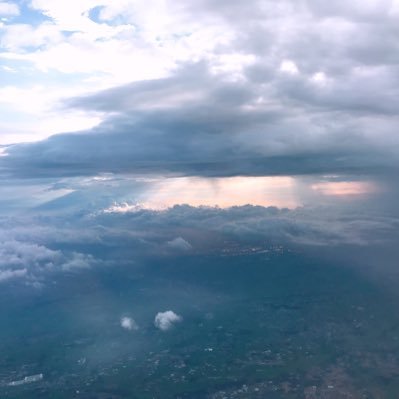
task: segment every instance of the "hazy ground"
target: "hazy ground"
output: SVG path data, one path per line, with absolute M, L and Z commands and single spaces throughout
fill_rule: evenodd
M 42 288 L 33 288 L 17 283 L 6 286 L 1 292 L 0 317 L 0 358 L 1 398 L 252 398 L 396 398 L 399 391 L 399 331 L 398 302 L 386 279 L 376 277 L 372 256 L 341 249 L 340 254 L 347 262 L 319 250 L 306 252 L 291 248 L 274 247 L 252 254 L 231 251 L 224 254 L 148 257 L 118 266 L 103 266 L 89 270 L 49 277 Z M 171 309 L 184 319 L 168 331 L 157 330 L 153 323 L 156 313 Z M 15 387 L 7 383 L 43 372 L 44 380 Z M 138 331 L 122 329 L 120 319 L 125 316 L 133 318 L 139 327 Z

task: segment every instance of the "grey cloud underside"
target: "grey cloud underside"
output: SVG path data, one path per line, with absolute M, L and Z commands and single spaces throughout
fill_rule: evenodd
M 15 146 L 8 150 L 9 156 L 1 159 L 3 167 L 11 172 L 26 176 L 47 176 L 88 175 L 103 172 L 160 173 L 171 173 L 183 175 L 221 176 L 242 175 L 281 175 L 286 174 L 374 172 L 387 167 L 395 166 L 396 160 L 390 148 L 378 148 L 363 134 L 359 126 L 353 126 L 356 121 L 346 115 L 321 115 L 313 111 L 303 114 L 294 106 L 285 111 L 279 104 L 257 110 L 245 110 L 247 98 L 254 98 L 254 92 L 251 96 L 247 89 L 232 88 L 230 83 L 218 88 L 218 92 L 203 93 L 204 99 L 193 104 L 179 104 L 175 107 L 160 107 L 154 110 L 140 109 L 140 101 L 135 101 L 137 91 L 134 85 L 106 92 L 92 98 L 80 99 L 80 106 L 84 102 L 91 107 L 101 103 L 100 109 L 104 109 L 109 95 L 109 112 L 118 110 L 123 115 L 114 116 L 92 131 L 54 136 L 42 142 Z M 126 109 L 118 103 L 124 103 Z
M 103 172 L 126 173 L 157 173 L 181 175 L 220 176 L 245 175 L 294 175 L 327 173 L 370 174 L 396 170 L 399 164 L 397 131 L 399 103 L 398 56 L 399 30 L 396 16 L 389 14 L 389 1 L 371 5 L 365 3 L 337 1 L 332 4 L 316 1 L 253 2 L 251 7 L 241 2 L 217 2 L 197 1 L 189 9 L 202 17 L 207 16 L 225 21 L 236 34 L 234 41 L 216 50 L 222 55 L 231 54 L 252 55 L 255 61 L 244 68 L 242 78 L 233 80 L 228 72 L 214 73 L 211 60 L 182 65 L 169 77 L 153 81 L 137 82 L 66 102 L 66 107 L 102 112 L 108 115 L 103 123 L 90 131 L 59 135 L 38 143 L 13 146 L 8 149 L 9 157 L 0 157 L 0 168 L 5 173 L 22 176 L 60 176 L 91 175 Z M 278 70 L 284 59 L 293 60 L 300 73 L 289 73 Z M 326 81 L 314 80 L 315 74 L 323 72 Z

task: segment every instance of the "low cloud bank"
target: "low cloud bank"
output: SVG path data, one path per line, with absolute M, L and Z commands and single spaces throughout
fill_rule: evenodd
M 320 246 L 355 245 L 364 246 L 382 243 L 396 243 L 399 238 L 399 218 L 391 214 L 372 211 L 353 206 L 341 208 L 332 206 L 315 208 L 300 208 L 293 210 L 249 205 L 226 208 L 180 205 L 164 210 L 138 209 L 122 213 L 104 212 L 97 208 L 81 209 L 74 213 L 34 214 L 0 219 L 0 283 L 17 279 L 31 284 L 42 281 L 46 276 L 61 272 L 81 272 L 94 266 L 131 264 L 144 256 L 168 256 L 172 254 L 209 254 L 243 253 L 249 248 L 267 249 L 272 245 L 301 245 Z

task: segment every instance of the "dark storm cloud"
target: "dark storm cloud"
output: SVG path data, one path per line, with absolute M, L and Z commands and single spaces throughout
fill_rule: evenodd
M 229 72 L 214 73 L 212 60 L 182 65 L 170 77 L 152 81 L 138 82 L 104 91 L 93 95 L 68 100 L 65 106 L 92 111 L 99 111 L 109 115 L 103 123 L 90 131 L 55 136 L 38 143 L 18 145 L 8 148 L 8 157 L 0 157 L 0 167 L 3 173 L 22 176 L 55 176 L 92 175 L 105 172 L 122 173 L 145 173 L 214 176 L 249 175 L 292 175 L 334 173 L 363 174 L 385 173 L 398 167 L 398 138 L 396 133 L 399 105 L 398 55 L 399 13 L 390 2 L 336 2 L 329 4 L 317 1 L 254 2 L 250 5 L 239 2 L 218 2 L 198 1 L 189 8 L 200 20 L 206 16 L 227 21 L 237 34 L 232 42 L 218 48 L 216 56 L 240 54 L 253 56 L 254 62 L 244 68 L 242 77 L 233 79 Z

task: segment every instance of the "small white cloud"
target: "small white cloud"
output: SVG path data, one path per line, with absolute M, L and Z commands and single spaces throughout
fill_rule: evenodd
M 111 206 L 103 211 L 105 214 L 110 213 L 127 213 L 139 211 L 146 208 L 145 207 L 145 206 L 139 203 L 132 203 L 124 202 L 119 204 L 115 203 Z
M 311 81 L 316 84 L 320 86 L 326 86 L 328 82 L 328 79 L 325 73 L 323 72 L 317 72 L 311 77 Z
M 5 240 L 7 234 L 6 230 L 0 229 L 0 281 L 8 280 L 13 277 L 27 277 L 29 271 L 29 278 L 36 278 L 44 273 L 51 272 L 55 272 L 59 270 L 68 271 L 89 268 L 94 262 L 93 256 L 76 252 L 68 253 L 63 253 L 62 251 L 50 249 L 43 245 L 32 242 L 20 241 L 12 238 L 13 233 L 7 232 L 11 239 Z M 30 233 L 22 231 L 22 235 Z M 15 276 L 9 273 L 13 272 Z
M 297 66 L 293 61 L 289 60 L 283 60 L 280 66 L 280 71 L 283 72 L 293 75 L 297 75 L 299 72 L 299 70 Z
M 187 251 L 192 249 L 192 245 L 181 237 L 178 237 L 166 243 L 171 248 L 176 250 Z
M 139 329 L 138 325 L 137 324 L 133 318 L 127 317 L 122 317 L 120 321 L 120 323 L 121 327 L 127 330 L 131 331 L 135 331 Z
M 15 3 L 7 2 L 0 2 L 0 15 L 3 16 L 15 16 L 19 15 L 19 8 Z
M 170 311 L 160 312 L 156 315 L 154 322 L 155 327 L 163 331 L 166 331 L 173 327 L 174 324 L 182 321 L 183 319 L 182 317 L 173 312 L 174 311 L 168 310 Z

